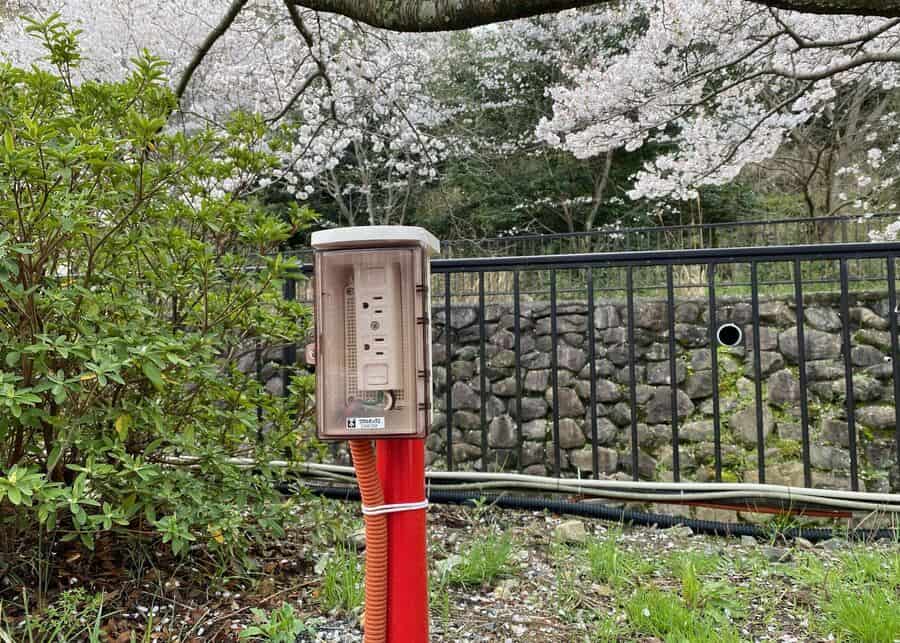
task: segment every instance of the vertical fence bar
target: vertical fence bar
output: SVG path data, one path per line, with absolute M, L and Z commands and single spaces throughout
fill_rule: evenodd
M 631 461 L 633 479 L 638 481 L 639 477 L 638 467 L 639 465 L 637 419 L 636 370 L 635 359 L 635 321 L 633 279 L 633 266 L 628 265 L 626 270 L 627 322 L 627 332 L 629 363 L 630 413 L 631 421 Z
M 675 330 L 675 312 L 673 266 L 669 263 L 666 268 L 668 335 L 669 369 L 671 392 L 672 442 L 673 452 L 672 456 L 673 478 L 675 482 L 680 481 L 679 428 L 678 407 L 678 388 L 676 353 Z
M 707 263 L 707 270 L 709 337 L 709 346 L 711 357 L 712 394 L 713 408 L 714 448 L 715 470 L 715 481 L 720 482 L 722 478 L 721 435 L 721 422 L 720 411 L 717 342 L 717 319 L 715 281 L 716 263 Z
M 517 450 L 517 468 L 521 472 L 523 468 L 522 463 L 523 442 L 522 421 L 522 392 L 521 357 L 521 326 L 520 317 L 521 313 L 520 296 L 520 274 L 517 268 L 513 274 L 513 300 L 514 358 L 516 397 L 516 428 Z
M 812 486 L 810 456 L 809 416 L 808 411 L 806 360 L 803 293 L 801 266 L 800 258 L 795 258 L 793 262 L 793 269 L 797 326 L 798 357 L 799 367 L 799 375 L 801 394 L 801 426 L 802 454 L 804 473 L 804 484 L 807 488 Z
M 900 364 L 898 360 L 900 356 L 900 342 L 898 336 L 897 305 L 895 255 L 887 257 L 887 271 L 889 302 L 889 313 L 892 354 L 891 358 L 893 374 L 894 401 L 895 411 L 895 443 L 897 463 L 900 467 Z
M 841 258 L 839 262 L 840 274 L 840 301 L 842 328 L 842 350 L 844 359 L 845 399 L 847 418 L 849 447 L 850 451 L 850 467 L 851 489 L 856 492 L 859 487 L 858 481 L 857 442 L 855 419 L 855 403 L 851 354 L 849 300 L 849 283 L 847 262 L 845 258 Z
M 261 342 L 256 339 L 254 346 L 254 353 L 255 375 L 257 383 L 261 386 L 263 385 L 262 376 L 262 355 Z M 257 403 L 256 407 L 257 429 L 257 441 L 262 443 L 263 437 L 262 423 L 263 415 L 263 410 L 261 405 Z
M 754 260 L 751 264 L 751 302 L 752 312 L 754 376 L 757 436 L 757 462 L 758 482 L 764 485 L 766 472 L 765 461 L 765 438 L 763 430 L 763 406 L 761 360 L 760 316 L 759 310 L 758 275 L 758 263 Z
M 446 389 L 445 393 L 446 397 L 445 419 L 446 431 L 446 458 L 448 470 L 453 470 L 453 433 L 452 372 L 451 303 L 451 276 L 449 272 L 444 274 L 444 329 L 446 353 L 445 363 L 446 371 Z
M 587 318 L 588 328 L 588 351 L 590 382 L 589 387 L 590 418 L 591 424 L 592 462 L 593 479 L 599 479 L 599 453 L 598 448 L 597 403 L 595 349 L 595 330 L 594 325 L 595 321 L 594 302 L 594 280 L 593 269 L 588 268 L 587 275 L 587 296 L 588 314 Z
M 557 351 L 558 345 L 557 306 L 557 274 L 555 269 L 550 269 L 550 310 L 551 344 L 550 352 L 551 360 L 551 381 L 553 400 L 552 418 L 553 423 L 554 472 L 556 477 L 560 477 L 561 463 L 561 453 L 559 427 L 560 422 L 559 411 L 558 357 Z
M 292 342 L 283 346 L 282 351 L 282 360 L 281 377 L 283 385 L 282 392 L 282 397 L 289 397 L 288 385 L 292 369 L 296 363 L 296 344 Z M 285 278 L 283 285 L 283 296 L 286 301 L 292 302 L 296 300 L 296 280 L 292 278 Z
M 486 347 L 485 304 L 485 297 L 484 270 L 478 272 L 478 304 L 479 326 L 479 378 L 481 442 L 481 453 L 482 471 L 487 471 L 488 440 L 487 407 Z

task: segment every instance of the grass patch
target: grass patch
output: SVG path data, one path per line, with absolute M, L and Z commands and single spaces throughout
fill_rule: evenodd
M 668 642 L 679 643 L 695 643 L 714 641 L 725 643 L 738 643 L 740 639 L 738 633 L 721 612 L 710 609 L 703 611 L 689 608 L 677 595 L 656 589 L 638 589 L 625 606 L 629 621 L 635 630 L 641 634 L 659 637 Z
M 838 641 L 852 641 L 862 643 L 890 643 L 900 637 L 900 607 L 894 590 L 882 587 L 870 587 L 862 591 L 852 586 L 834 591 L 825 605 L 826 622 L 830 631 L 836 635 Z
M 618 541 L 618 534 L 610 532 L 606 539 L 589 541 L 585 550 L 585 554 L 592 579 L 598 582 L 604 583 L 614 587 L 638 582 L 640 576 L 648 575 L 654 568 L 653 562 L 647 559 L 639 557 L 621 548 Z
M 509 560 L 513 545 L 511 537 L 506 534 L 499 536 L 491 534 L 482 539 L 475 541 L 468 549 L 461 553 L 459 559 L 448 571 L 448 580 L 451 584 L 466 587 L 480 586 L 493 583 L 496 579 L 508 574 L 511 566 Z
M 319 597 L 323 607 L 327 610 L 334 610 L 350 612 L 363 605 L 364 595 L 364 573 L 356 552 L 342 546 L 337 546 L 328 556 L 324 563 L 322 580 L 320 588 Z

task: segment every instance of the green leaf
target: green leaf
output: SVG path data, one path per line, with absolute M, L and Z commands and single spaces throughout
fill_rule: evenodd
M 52 471 L 54 470 L 59 460 L 62 453 L 63 446 L 61 443 L 57 443 L 53 448 L 50 453 L 47 462 L 47 470 Z
M 115 422 L 115 428 L 119 437 L 123 442 L 127 439 L 132 420 L 131 416 L 127 413 L 119 416 Z
M 161 373 L 157 366 L 149 360 L 142 363 L 142 370 L 144 374 L 151 382 L 157 390 L 163 390 L 164 384 Z

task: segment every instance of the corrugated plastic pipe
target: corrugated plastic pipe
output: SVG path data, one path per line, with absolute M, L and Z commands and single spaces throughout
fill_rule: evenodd
M 652 526 L 667 528 L 681 525 L 690 527 L 695 533 L 722 536 L 751 536 L 768 540 L 772 535 L 771 530 L 754 524 L 732 523 L 694 519 L 622 509 L 591 503 L 562 501 L 539 497 L 529 497 L 461 491 L 447 491 L 429 488 L 427 495 L 430 503 L 463 504 L 482 499 L 497 507 L 536 511 L 545 510 L 554 513 L 596 518 L 609 521 L 640 526 Z M 789 528 L 780 532 L 787 538 L 804 538 L 814 543 L 835 537 L 835 531 L 829 528 Z M 900 534 L 892 529 L 856 529 L 840 533 L 850 539 L 865 541 L 883 539 L 897 540 Z M 351 487 L 342 487 L 305 485 L 311 492 L 329 498 L 349 500 L 357 498 L 357 491 Z
M 387 577 L 388 551 L 387 515 L 365 515 L 366 550 L 364 643 L 382 643 L 386 642 L 388 575 Z M 349 444 L 358 483 L 360 496 L 364 507 L 377 507 L 385 504 L 381 483 L 377 473 L 374 447 L 369 440 L 350 440 Z

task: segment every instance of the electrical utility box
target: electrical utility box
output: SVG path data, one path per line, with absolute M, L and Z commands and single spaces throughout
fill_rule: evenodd
M 363 226 L 313 232 L 312 243 L 315 253 L 314 301 L 317 414 L 317 436 L 324 440 L 371 439 L 424 437 L 430 427 L 432 407 L 430 301 L 430 256 L 440 251 L 437 239 L 423 228 L 404 226 Z

